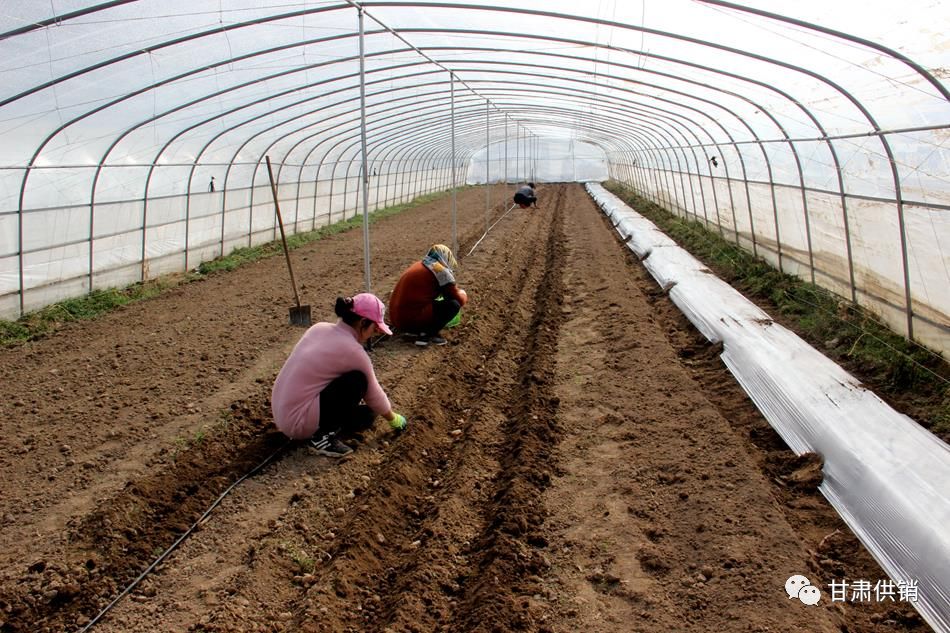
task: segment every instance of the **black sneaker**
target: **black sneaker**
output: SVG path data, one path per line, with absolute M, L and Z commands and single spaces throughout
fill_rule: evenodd
M 335 431 L 318 437 L 314 436 L 309 441 L 310 446 L 316 449 L 317 454 L 335 458 L 339 458 L 347 455 L 353 452 L 351 448 L 337 439 Z

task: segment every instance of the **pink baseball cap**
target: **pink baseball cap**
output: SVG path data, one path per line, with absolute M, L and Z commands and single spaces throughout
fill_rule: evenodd
M 361 293 L 353 296 L 353 307 L 352 312 L 362 317 L 369 319 L 375 323 L 381 331 L 388 335 L 392 335 L 391 329 L 385 324 L 384 319 L 385 306 L 381 300 L 371 293 Z

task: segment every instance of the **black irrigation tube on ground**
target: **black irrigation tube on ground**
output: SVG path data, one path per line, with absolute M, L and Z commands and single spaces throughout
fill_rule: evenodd
M 171 545 L 111 602 L 78 632 L 85 633 L 96 624 L 127 595 L 150 573 L 162 562 L 183 542 L 193 533 L 195 529 L 205 521 L 211 513 L 232 490 L 241 483 L 261 470 L 286 448 L 292 442 L 288 440 L 262 462 L 229 486 L 211 505 L 192 526 Z

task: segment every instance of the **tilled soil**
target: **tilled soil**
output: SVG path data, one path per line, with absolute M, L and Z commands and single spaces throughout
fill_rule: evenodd
M 804 574 L 825 591 L 831 579 L 882 581 L 886 577 L 815 490 L 821 476 L 815 459 L 795 457 L 765 423 L 719 361 L 717 352 L 682 317 L 623 246 L 579 184 L 542 186 L 538 209 L 511 211 L 498 202 L 488 220 L 502 219 L 456 272 L 472 299 L 446 347 L 420 348 L 399 335 L 379 342 L 371 352 L 380 381 L 411 426 L 397 435 L 383 424 L 351 441 L 358 450 L 343 461 L 321 457 L 273 430 L 268 399 L 274 377 L 302 331 L 286 322 L 292 298 L 283 258 L 273 258 L 179 288 L 0 355 L 0 491 L 0 631 L 98 631 L 106 632 L 435 631 L 928 631 L 908 603 L 832 602 L 826 594 L 816 607 L 788 599 L 783 585 L 790 575 Z M 434 241 L 451 242 L 450 201 L 445 198 L 373 224 L 373 288 L 384 298 L 402 271 Z M 362 232 L 351 230 L 294 251 L 295 273 L 316 319 L 330 320 L 334 297 L 363 289 Z M 460 253 L 468 253 L 486 226 L 484 189 L 458 193 Z M 126 596 L 121 593 L 148 568 L 150 572 Z

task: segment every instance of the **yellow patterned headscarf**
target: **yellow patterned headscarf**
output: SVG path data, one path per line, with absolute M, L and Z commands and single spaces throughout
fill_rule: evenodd
M 422 260 L 422 264 L 436 277 L 439 287 L 441 287 L 455 282 L 451 263 L 457 265 L 457 262 L 452 254 L 451 250 L 445 245 L 438 244 L 433 246 Z

